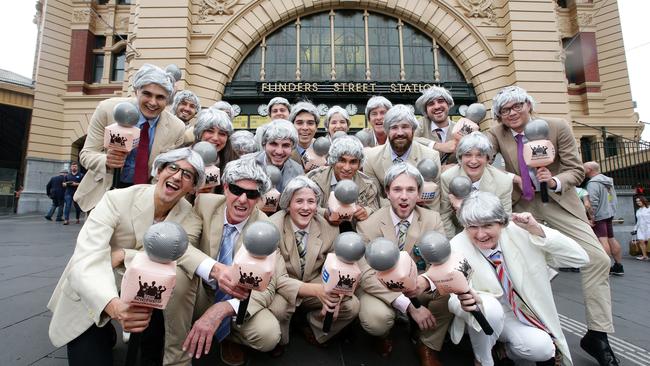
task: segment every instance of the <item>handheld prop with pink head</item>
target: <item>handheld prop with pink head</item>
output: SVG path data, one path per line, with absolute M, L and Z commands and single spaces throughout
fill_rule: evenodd
M 356 202 L 359 196 L 359 189 L 357 185 L 354 181 L 346 179 L 338 182 L 334 190 L 330 194 L 328 201 L 328 207 L 330 218 L 334 220 L 351 221 L 357 208 Z
M 133 103 L 127 102 L 121 102 L 116 105 L 113 110 L 113 118 L 116 122 L 105 127 L 104 138 L 104 147 L 106 150 L 110 149 L 128 152 L 132 151 L 138 145 L 140 133 L 140 129 L 134 126 L 139 122 L 139 112 L 137 108 Z M 113 177 L 112 188 L 116 188 L 120 180 L 121 168 L 115 168 L 113 171 L 114 175 Z
M 551 141 L 548 140 L 549 132 L 549 128 L 548 124 L 545 120 L 535 119 L 527 123 L 524 129 L 524 133 L 528 141 L 524 146 L 524 159 L 527 165 L 536 168 L 548 166 L 555 160 L 555 148 Z M 540 190 L 542 202 L 547 203 L 549 200 L 547 182 L 540 182 Z
M 326 137 L 322 136 L 317 138 L 314 142 L 311 147 L 309 147 L 302 157 L 305 173 L 306 173 L 312 170 L 326 165 L 326 157 L 330 148 L 331 144 L 330 140 Z
M 206 179 L 204 185 L 199 188 L 201 189 L 212 189 L 220 184 L 220 168 L 216 166 L 218 155 L 217 151 L 214 145 L 206 141 L 197 142 L 192 148 L 192 149 L 202 157 L 204 163 Z

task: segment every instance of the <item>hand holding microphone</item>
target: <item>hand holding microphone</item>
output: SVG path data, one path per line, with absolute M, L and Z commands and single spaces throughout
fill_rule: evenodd
M 420 196 L 418 202 L 420 204 L 426 205 L 432 203 L 438 193 L 438 185 L 434 181 L 438 175 L 439 171 L 438 166 L 433 160 L 428 158 L 422 160 L 417 164 L 417 168 L 423 176 L 424 182 Z
M 323 136 L 316 139 L 311 147 L 307 149 L 302 158 L 305 173 L 306 173 L 312 170 L 326 165 L 326 157 L 329 151 L 331 144 L 330 140 L 326 137 Z
M 457 213 L 464 199 L 471 193 L 472 189 L 472 184 L 471 179 L 465 176 L 458 175 L 452 179 L 449 185 L 449 199 L 453 209 L 454 209 Z
M 555 157 L 555 148 L 551 141 L 548 140 L 549 136 L 549 128 L 548 123 L 544 120 L 536 119 L 527 123 L 524 129 L 524 133 L 528 142 L 524 145 L 524 149 L 523 153 L 525 162 L 529 166 L 537 168 L 537 176 L 540 183 L 540 191 L 542 202 L 546 203 L 549 201 L 548 190 L 548 182 L 552 180 L 552 176 L 550 172 L 546 167 L 554 161 Z M 527 179 L 526 172 L 521 172 L 523 179 Z
M 220 184 L 220 169 L 216 165 L 218 154 L 214 145 L 206 141 L 202 141 L 195 144 L 192 149 L 200 155 L 204 163 L 206 179 L 204 184 L 199 189 L 200 192 L 207 193 Z
M 342 221 L 351 221 L 357 209 L 356 202 L 359 196 L 359 189 L 357 185 L 354 181 L 346 179 L 338 182 L 334 190 L 330 194 L 328 201 L 328 209 L 327 218 L 330 223 L 339 223 Z
M 137 147 L 139 141 L 140 129 L 134 126 L 138 123 L 140 117 L 136 106 L 129 102 L 121 102 L 114 107 L 113 112 L 113 118 L 116 122 L 105 127 L 104 134 L 104 145 L 107 155 L 107 159 L 106 163 L 107 167 L 113 169 L 113 177 L 112 188 L 116 188 L 120 181 L 121 169 L 123 167 L 126 157 L 130 151 Z
M 281 194 L 276 188 L 279 183 L 281 179 L 281 171 L 275 166 L 270 164 L 265 167 L 265 171 L 271 182 L 272 187 L 267 193 L 263 195 L 257 206 L 262 211 L 268 214 L 272 214 L 278 211 L 279 201 Z

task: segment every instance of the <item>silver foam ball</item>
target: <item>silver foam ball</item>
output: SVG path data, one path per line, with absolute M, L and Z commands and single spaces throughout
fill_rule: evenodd
M 336 131 L 332 136 L 332 141 L 336 140 L 338 138 L 345 136 L 347 136 L 347 133 L 344 131 Z
M 354 203 L 358 199 L 359 193 L 359 189 L 356 183 L 351 180 L 346 179 L 338 182 L 334 190 L 334 194 L 337 200 L 344 204 L 350 204 Z
M 145 233 L 143 239 L 143 246 L 148 256 L 152 261 L 165 264 L 178 259 L 184 254 L 188 246 L 188 236 L 184 229 L 177 223 L 168 221 L 153 224 Z
M 386 238 L 380 237 L 371 241 L 366 250 L 365 255 L 366 260 L 370 266 L 377 271 L 386 271 L 394 267 L 399 259 L 400 251 L 396 244 Z
M 429 182 L 434 181 L 438 173 L 438 165 L 431 159 L 426 158 L 422 160 L 417 164 L 417 168 L 423 177 L 424 180 Z
M 486 107 L 481 103 L 472 103 L 467 109 L 465 113 L 465 117 L 474 122 L 478 124 L 485 118 L 486 112 Z
M 121 102 L 116 105 L 113 110 L 113 117 L 116 123 L 121 126 L 126 127 L 133 127 L 138 123 L 139 119 L 139 112 L 137 108 L 133 103 L 129 102 Z
M 191 149 L 199 154 L 202 158 L 206 166 L 213 164 L 217 161 L 217 151 L 214 145 L 206 141 L 202 141 L 195 144 Z
M 449 185 L 449 190 L 452 194 L 458 198 L 464 198 L 468 196 L 471 192 L 472 188 L 472 182 L 468 177 L 464 176 L 455 176 L 451 181 Z
M 424 233 L 416 244 L 420 252 L 422 257 L 426 262 L 438 265 L 445 263 L 451 255 L 451 247 L 448 239 L 442 234 L 436 231 L 428 231 Z
M 280 238 L 280 234 L 275 225 L 267 221 L 257 221 L 250 224 L 243 233 L 243 243 L 248 252 L 255 256 L 267 256 L 273 253 L 277 249 Z
M 281 179 L 281 171 L 275 166 L 270 164 L 265 167 L 265 171 L 271 182 L 273 186 L 277 186 Z
M 361 236 L 355 232 L 345 232 L 338 235 L 334 241 L 334 248 L 335 254 L 338 258 L 347 263 L 352 263 L 357 261 L 363 257 L 365 250 L 365 245 Z
M 369 132 L 364 130 L 359 130 L 355 135 L 355 137 L 357 137 L 364 147 L 368 147 L 372 145 L 372 136 Z
M 319 156 L 323 156 L 327 155 L 328 152 L 331 145 L 331 144 L 330 140 L 326 137 L 319 137 L 314 141 L 313 145 L 313 149 L 315 153 Z
M 524 133 L 526 137 L 529 141 L 542 140 L 547 140 L 549 135 L 549 127 L 547 121 L 540 119 L 535 119 L 528 122 L 524 129 Z
M 170 64 L 165 68 L 165 72 L 173 77 L 175 82 L 179 81 L 181 79 L 182 75 L 180 68 L 175 64 Z

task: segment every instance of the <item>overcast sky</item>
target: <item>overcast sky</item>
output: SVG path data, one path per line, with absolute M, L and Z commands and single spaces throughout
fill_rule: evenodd
M 645 67 L 650 59 L 650 31 L 645 27 L 650 11 L 650 1 L 632 0 L 618 0 L 623 32 L 633 98 L 637 105 L 637 111 L 640 115 L 642 121 L 650 121 L 650 74 Z M 35 0 L 22 0 L 18 1 L 3 1 L 0 5 L 0 35 L 0 49 L 4 50 L 0 60 L 0 68 L 12 71 L 31 78 L 34 59 L 34 54 L 36 35 L 36 25 L 32 22 L 35 11 Z M 646 128 L 643 135 L 645 140 L 650 140 L 650 128 Z M 604 0 L 610 2 L 616 0 Z

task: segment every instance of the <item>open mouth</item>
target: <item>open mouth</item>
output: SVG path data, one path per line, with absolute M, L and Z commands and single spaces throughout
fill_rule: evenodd
M 239 213 L 244 214 L 248 211 L 248 207 L 235 205 L 233 207 L 235 211 Z
M 176 192 L 180 190 L 180 186 L 174 182 L 166 181 L 165 183 L 165 187 L 166 191 L 171 192 Z

